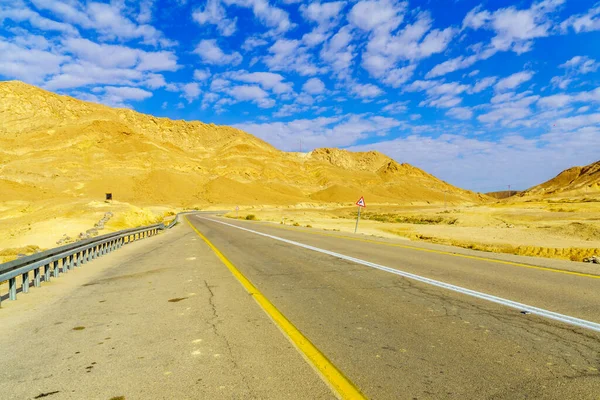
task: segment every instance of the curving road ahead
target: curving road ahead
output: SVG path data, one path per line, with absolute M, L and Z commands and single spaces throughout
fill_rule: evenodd
M 531 398 L 558 399 L 600 399 L 600 276 L 592 272 L 565 272 L 553 267 L 556 263 L 488 255 L 465 251 L 452 255 L 439 246 L 416 246 L 398 242 L 219 218 L 215 216 L 195 215 L 166 234 L 138 242 L 93 263 L 61 281 L 57 280 L 0 310 L 0 334 L 2 338 L 0 390 L 10 398 L 29 398 L 48 393 L 54 398 L 109 398 L 122 395 L 126 398 L 331 398 L 343 392 L 337 386 L 342 380 L 372 399 L 508 399 Z M 290 344 L 286 324 L 298 331 L 300 343 Z M 311 343 L 326 360 L 314 362 L 309 353 Z M 255 287 L 251 296 L 240 282 L 246 278 Z M 271 306 L 287 318 L 283 322 L 272 315 Z M 327 375 L 334 368 L 341 376 Z

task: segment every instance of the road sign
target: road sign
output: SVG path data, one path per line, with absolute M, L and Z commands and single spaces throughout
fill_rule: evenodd
M 362 207 L 366 207 L 366 206 L 365 202 L 364 197 L 361 196 L 361 197 L 356 203 L 357 206 Z
M 361 196 L 361 198 L 355 203 L 358 207 L 357 221 L 356 222 L 355 229 L 354 233 L 356 233 L 358 228 L 358 224 L 360 219 L 360 216 L 361 208 L 367 207 L 363 196 Z
M 236 220 L 238 218 L 239 206 L 236 206 L 235 211 L 236 209 Z

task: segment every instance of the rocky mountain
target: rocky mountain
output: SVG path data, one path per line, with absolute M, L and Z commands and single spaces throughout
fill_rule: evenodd
M 58 95 L 20 82 L 0 82 L 0 201 L 80 198 L 102 200 L 107 192 L 113 193 L 115 200 L 140 205 L 198 206 L 217 205 L 288 205 L 301 203 L 352 202 L 364 195 L 368 203 L 411 203 L 442 202 L 446 191 L 448 201 L 458 203 L 476 203 L 484 200 L 485 196 L 454 187 L 411 165 L 401 164 L 378 152 L 355 153 L 337 149 L 317 149 L 308 153 L 295 153 L 279 151 L 267 143 L 241 130 L 194 121 L 178 121 L 146 115 L 127 109 L 118 109 Z
M 563 171 L 555 177 L 539 185 L 533 187 L 524 192 L 521 196 L 525 197 L 532 196 L 600 196 L 600 160 L 586 166 L 578 166 L 567 169 Z

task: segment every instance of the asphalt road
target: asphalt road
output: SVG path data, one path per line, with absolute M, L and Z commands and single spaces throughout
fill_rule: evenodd
M 464 398 L 517 399 L 521 398 L 600 399 L 600 334 L 528 314 L 500 305 L 443 289 L 211 221 L 196 215 L 189 220 L 302 332 L 369 398 L 382 399 Z M 600 322 L 600 279 L 541 270 L 320 235 L 298 230 L 282 229 L 278 226 L 220 219 L 227 223 L 390 267 L 523 303 L 595 322 Z
M 351 237 L 337 237 L 317 231 L 198 215 L 187 217 L 193 226 L 287 318 L 299 331 L 369 399 L 600 399 L 600 333 L 527 313 L 512 308 L 282 241 L 288 240 L 405 272 L 600 324 L 600 280 L 592 274 L 578 275 L 403 247 L 387 241 L 379 243 Z M 4 302 L 0 314 L 0 397 L 11 399 L 31 398 L 50 393 L 45 399 L 79 398 L 110 399 L 119 395 L 129 399 L 333 398 L 335 393 L 301 352 L 290 343 L 276 320 L 268 317 L 217 255 L 185 222 L 166 233 L 127 246 L 22 296 L 15 302 Z

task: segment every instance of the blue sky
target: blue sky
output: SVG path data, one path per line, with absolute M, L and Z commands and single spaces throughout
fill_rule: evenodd
M 590 164 L 600 158 L 600 2 L 581 0 L 510 1 L 453 0 L 407 1 L 381 0 L 306 2 L 291 0 L 144 0 L 140 1 L 0 0 L 0 79 L 18 79 L 63 94 L 161 116 L 236 126 L 264 139 L 282 150 L 294 151 L 333 146 L 357 150 L 377 149 L 402 162 L 409 162 L 453 184 L 478 191 L 526 188 L 546 180 L 569 166 Z

